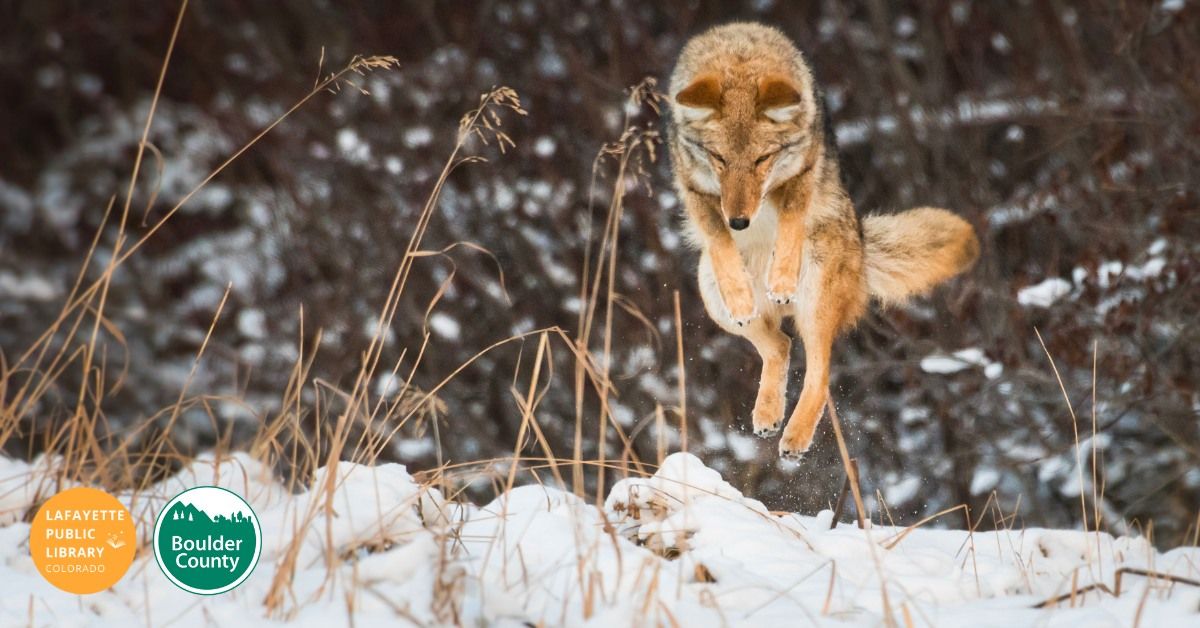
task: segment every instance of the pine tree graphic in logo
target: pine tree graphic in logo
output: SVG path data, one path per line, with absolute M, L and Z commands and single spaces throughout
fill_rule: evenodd
M 193 593 L 210 595 L 226 592 L 241 584 L 251 573 L 257 564 L 261 551 L 262 540 L 259 522 L 251 507 L 237 494 L 219 487 L 205 486 L 184 491 L 168 502 L 157 519 L 154 532 L 154 549 L 156 560 L 166 576 L 179 587 Z

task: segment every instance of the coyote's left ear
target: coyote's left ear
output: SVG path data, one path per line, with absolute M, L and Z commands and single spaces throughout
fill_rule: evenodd
M 778 122 L 784 122 L 793 120 L 801 110 L 802 96 L 791 80 L 787 77 L 780 75 L 768 75 L 759 79 L 758 85 L 757 104 L 758 110 L 772 120 Z
M 721 99 L 721 87 L 719 79 L 713 75 L 704 75 L 697 78 L 675 96 L 675 101 L 686 119 L 697 120 L 707 117 L 713 113 L 720 107 Z

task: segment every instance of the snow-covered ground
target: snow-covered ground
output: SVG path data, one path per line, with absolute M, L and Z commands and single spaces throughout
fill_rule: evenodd
M 217 484 L 245 495 L 260 517 L 265 538 L 259 567 L 242 586 L 224 595 L 203 598 L 178 589 L 160 573 L 146 546 L 125 578 L 108 592 L 82 597 L 58 592 L 39 576 L 28 554 L 28 524 L 18 520 L 46 489 L 40 465 L 0 459 L 0 582 L 0 625 L 43 626 L 230 626 L 278 623 L 324 627 L 382 622 L 427 625 L 787 626 L 813 624 L 884 625 L 890 616 L 898 626 L 1179 626 L 1200 624 L 1200 587 L 1125 573 L 1119 597 L 1096 589 L 1038 609 L 1038 604 L 1098 582 L 1115 591 L 1114 573 L 1123 566 L 1200 579 L 1200 547 L 1159 552 L 1143 539 L 1063 530 L 1030 529 L 986 532 L 881 526 L 831 525 L 832 512 L 813 517 L 768 511 L 760 502 L 746 497 L 692 455 L 676 453 L 651 478 L 625 479 L 613 487 L 602 510 L 568 493 L 537 485 L 521 486 L 481 508 L 448 502 L 434 489 L 418 485 L 401 465 L 337 465 L 331 504 L 320 488 L 293 494 L 274 481 L 262 465 L 242 453 L 226 459 L 201 458 L 174 477 L 139 495 L 120 495 L 139 519 L 139 538 L 144 539 L 159 508 L 177 492 L 198 484 Z M 328 486 L 324 468 L 312 486 Z

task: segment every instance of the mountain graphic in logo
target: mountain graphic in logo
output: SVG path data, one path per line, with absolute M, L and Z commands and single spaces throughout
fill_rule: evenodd
M 245 579 L 256 565 L 261 549 L 261 530 L 254 514 L 247 503 L 234 493 L 217 487 L 198 487 L 177 495 L 161 512 L 155 526 L 154 547 L 157 561 L 169 579 L 185 590 L 201 594 L 214 594 L 230 590 Z
M 200 521 L 211 524 L 212 520 L 204 511 L 197 508 L 191 504 L 180 502 L 173 506 L 168 514 L 172 521 L 186 520 L 189 521 Z

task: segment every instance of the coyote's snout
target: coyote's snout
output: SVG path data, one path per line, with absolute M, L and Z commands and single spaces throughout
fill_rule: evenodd
M 671 78 L 672 109 L 670 143 L 676 185 L 683 200 L 690 239 L 702 249 L 698 272 L 702 297 L 709 315 L 724 329 L 747 338 L 763 357 L 763 370 L 753 414 L 754 430 L 761 435 L 773 433 L 782 422 L 791 341 L 781 330 L 782 319 L 792 317 L 806 350 L 804 387 L 780 443 L 781 456 L 797 457 L 807 449 L 826 401 L 832 341 L 861 317 L 871 296 L 891 304 L 924 291 L 968 268 L 978 255 L 978 244 L 970 224 L 944 209 L 920 208 L 893 215 L 867 217 L 861 224 L 842 184 L 835 146 L 821 95 L 799 50 L 779 31 L 753 23 L 720 26 L 692 39 L 683 50 Z
M 697 174 L 706 180 L 698 181 L 699 186 L 719 196 L 721 212 L 731 229 L 740 230 L 747 228 L 757 212 L 771 184 L 794 172 L 777 168 L 780 163 L 777 158 L 785 148 L 794 148 L 801 138 L 786 138 L 793 119 L 800 111 L 803 99 L 792 79 L 784 74 L 764 75 L 747 84 L 732 84 L 718 73 L 708 73 L 696 77 L 676 95 L 675 102 L 691 133 L 681 137 L 689 158 L 703 166 Z
M 746 161 L 743 156 L 731 155 L 727 166 L 723 163 L 717 167 L 721 192 L 720 198 L 722 211 L 731 229 L 740 231 L 747 228 L 754 217 L 762 200 L 763 189 L 765 181 L 758 169 L 751 166 L 747 167 Z

